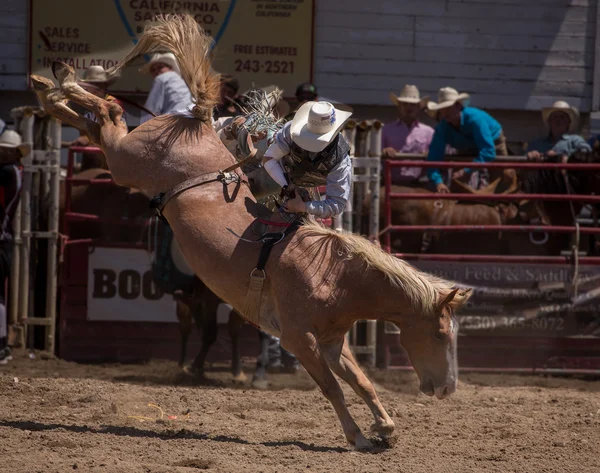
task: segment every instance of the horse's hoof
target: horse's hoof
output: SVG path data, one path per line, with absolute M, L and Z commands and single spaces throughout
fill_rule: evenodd
M 359 433 L 356 438 L 353 448 L 357 451 L 369 451 L 373 449 L 374 448 L 374 444 L 363 435 L 364 434 Z
M 386 438 L 390 437 L 393 433 L 395 428 L 395 424 L 391 421 L 389 422 L 385 422 L 377 423 L 377 422 L 371 425 L 370 429 L 372 433 L 382 438 Z
M 55 86 L 51 79 L 41 76 L 32 74 L 30 77 L 33 87 L 34 91 L 45 91 L 52 90 Z
M 251 383 L 251 387 L 255 389 L 262 390 L 267 390 L 269 387 L 269 383 L 266 379 L 254 378 Z
M 237 383 L 242 384 L 246 383 L 248 378 L 246 374 L 243 371 L 236 375 L 235 376 L 234 374 L 232 379 L 234 383 L 239 384 Z
M 194 366 L 184 366 L 182 370 L 184 374 L 199 379 L 203 379 L 204 377 L 204 373 L 197 370 L 192 367 Z
M 73 68 L 65 63 L 60 61 L 53 61 L 52 66 L 52 71 L 54 76 L 61 84 L 61 85 L 65 82 L 75 82 L 75 72 Z

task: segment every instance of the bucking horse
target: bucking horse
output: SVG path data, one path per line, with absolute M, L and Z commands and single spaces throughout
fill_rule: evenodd
M 116 184 L 139 189 L 151 198 L 171 226 L 184 255 L 198 277 L 219 297 L 231 305 L 251 323 L 280 338 L 283 346 L 294 353 L 331 403 L 339 419 L 347 441 L 357 449 L 372 449 L 374 443 L 364 435 L 348 410 L 343 393 L 334 373 L 349 384 L 369 407 L 374 417 L 373 433 L 388 439 L 394 431 L 394 423 L 379 400 L 374 388 L 353 357 L 344 334 L 360 319 L 383 320 L 396 324 L 401 330 L 403 344 L 419 377 L 421 392 L 444 400 L 456 390 L 458 376 L 457 359 L 458 324 L 454 314 L 470 297 L 470 289 L 420 271 L 404 261 L 387 254 L 366 239 L 349 233 L 338 233 L 306 218 L 282 231 L 277 241 L 265 237 L 273 246 L 263 271 L 256 271 L 262 244 L 247 242 L 256 240 L 253 230 L 259 207 L 233 157 L 221 142 L 212 126 L 211 115 L 219 94 L 219 75 L 212 70 L 210 60 L 211 39 L 189 15 L 159 16 L 147 27 L 132 51 L 108 73 L 115 74 L 136 57 L 158 50 L 173 51 L 194 100 L 194 107 L 187 113 L 155 117 L 128 133 L 121 107 L 90 94 L 78 85 L 75 71 L 67 64 L 55 62 L 52 69 L 60 87 L 47 78 L 31 75 L 34 89 L 45 110 L 57 119 L 82 131 L 103 150 Z M 65 105 L 68 99 L 95 113 L 97 122 L 84 118 Z

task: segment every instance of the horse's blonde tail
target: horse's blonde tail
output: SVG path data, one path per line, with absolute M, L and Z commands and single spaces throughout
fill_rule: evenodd
M 138 56 L 148 53 L 168 50 L 174 54 L 180 67 L 181 75 L 189 88 L 195 104 L 191 113 L 197 118 L 205 122 L 210 122 L 214 105 L 218 102 L 220 87 L 220 75 L 211 69 L 210 52 L 213 39 L 201 29 L 191 15 L 185 15 L 158 15 L 153 23 L 147 26 L 135 47 L 115 66 L 107 71 L 111 75 L 118 74 L 122 68 Z

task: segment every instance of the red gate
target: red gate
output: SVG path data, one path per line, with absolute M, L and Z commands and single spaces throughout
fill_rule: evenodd
M 118 187 L 112 179 L 84 179 L 73 175 L 75 153 L 102 153 L 98 148 L 72 147 L 69 151 L 68 171 L 65 181 L 65 211 L 62 217 L 62 232 L 66 237 L 62 258 L 60 281 L 60 300 L 58 354 L 61 358 L 73 361 L 117 361 L 121 362 L 145 360 L 156 358 L 178 359 L 180 347 L 180 332 L 175 313 L 175 304 L 168 295 L 161 295 L 149 277 L 150 263 L 147 242 L 126 243 L 113 241 L 99 242 L 89 238 L 75 240 L 70 238 L 70 224 L 74 222 L 107 223 L 127 227 L 136 227 L 140 231 L 150 223 L 138 223 L 123 219 L 106 219 L 93 214 L 73 213 L 72 202 L 72 186 L 87 186 Z M 242 329 L 240 343 L 241 355 L 246 357 L 258 355 L 258 337 L 254 328 L 248 325 Z M 208 361 L 226 361 L 231 359 L 231 345 L 228 337 L 220 336 L 209 352 Z M 194 330 L 188 346 L 188 359 L 198 353 L 200 342 L 198 331 Z M 91 297 L 93 291 L 99 292 L 101 297 Z M 110 271 L 114 272 L 114 281 L 110 281 Z M 125 280 L 125 287 L 117 287 Z
M 586 311 L 576 309 L 600 296 L 600 256 L 579 256 L 577 251 L 569 256 L 545 256 L 462 254 L 394 253 L 398 257 L 409 260 L 416 266 L 428 272 L 435 272 L 469 286 L 473 286 L 494 303 L 488 307 L 479 299 L 479 307 L 467 307 L 458 317 L 461 327 L 458 353 L 460 370 L 530 372 L 600 373 L 600 343 L 598 311 L 594 306 Z M 600 228 L 581 228 L 577 226 L 505 225 L 393 225 L 391 203 L 392 199 L 422 199 L 476 201 L 507 201 L 530 200 L 599 203 L 600 196 L 592 195 L 514 194 L 476 195 L 472 194 L 404 193 L 392 192 L 391 175 L 393 167 L 406 167 L 465 168 L 465 162 L 386 161 L 384 164 L 385 195 L 384 214 L 385 227 L 381 232 L 383 247 L 391 253 L 391 232 L 540 232 L 575 233 L 593 235 L 600 235 Z M 535 307 L 525 302 L 524 308 L 514 304 L 502 308 L 505 301 L 515 297 L 558 297 L 556 291 L 566 291 L 570 283 L 564 278 L 573 271 L 578 279 L 596 285 L 573 302 L 565 301 L 561 292 L 563 303 Z M 410 369 L 410 364 L 405 351 L 401 348 L 399 334 L 382 328 L 378 332 L 383 343 L 378 343 L 378 366 Z M 556 169 L 599 171 L 599 164 L 566 164 L 518 162 L 469 163 L 468 168 Z M 487 285 L 496 277 L 492 285 L 486 286 L 477 283 L 476 275 L 488 274 Z M 502 274 L 511 276 L 502 280 Z

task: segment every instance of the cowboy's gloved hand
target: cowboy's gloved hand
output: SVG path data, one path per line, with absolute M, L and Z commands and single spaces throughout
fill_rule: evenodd
M 466 174 L 465 169 L 460 169 L 460 170 L 453 172 L 452 177 L 454 179 L 459 179 L 465 175 Z
M 297 187 L 293 184 L 288 184 L 290 185 L 283 186 L 281 190 L 280 197 L 283 200 L 287 198 L 288 199 L 293 199 L 297 196 L 296 195 L 295 189 Z
M 223 132 L 225 133 L 226 138 L 230 140 L 237 139 L 237 136 L 240 129 L 245 122 L 247 118 L 240 116 L 233 119 L 228 125 L 223 128 Z
M 437 185 L 436 188 L 437 193 L 448 193 L 450 192 L 448 187 L 443 183 L 441 183 Z
M 298 193 L 295 197 L 282 204 L 282 208 L 289 213 L 299 213 L 306 212 L 306 203 L 302 199 Z
M 542 161 L 544 157 L 543 156 L 539 151 L 534 151 L 536 150 L 527 152 L 526 156 L 528 160 L 538 161 Z
M 257 142 L 261 141 L 266 138 L 267 134 L 267 132 L 266 131 L 262 131 L 251 135 L 251 139 L 253 143 L 257 143 Z
M 396 157 L 397 153 L 395 149 L 391 147 L 387 147 L 382 150 L 382 158 L 392 158 Z

